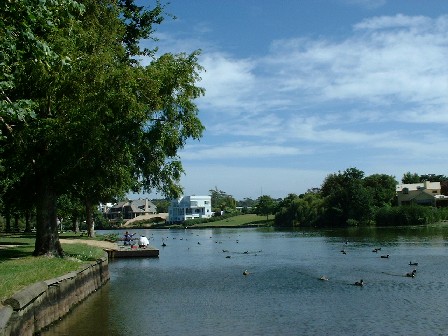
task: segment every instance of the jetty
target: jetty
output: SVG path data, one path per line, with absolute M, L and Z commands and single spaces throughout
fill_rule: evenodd
M 108 259 L 123 258 L 159 258 L 159 250 L 154 247 L 150 245 L 144 248 L 140 248 L 136 246 L 127 246 L 119 245 L 118 248 L 110 249 L 105 249 L 108 255 Z

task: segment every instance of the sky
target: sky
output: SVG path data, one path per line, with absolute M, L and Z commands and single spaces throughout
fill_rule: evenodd
M 199 62 L 205 69 L 198 84 L 206 90 L 205 95 L 195 101 L 199 110 L 199 117 L 206 128 L 200 141 L 190 139 L 179 153 L 186 173 L 181 180 L 185 195 L 208 195 L 211 188 L 221 190 L 239 200 L 267 195 L 276 198 L 285 198 L 289 193 L 300 194 L 311 188 L 320 187 L 328 175 L 354 167 L 368 175 L 385 174 L 394 176 L 398 182 L 406 172 L 421 174 L 448 174 L 448 0 L 169 0 L 165 10 L 176 16 L 175 20 L 168 18 L 155 29 L 160 53 L 170 53 L 201 51 Z M 142 45 L 151 43 L 143 40 Z

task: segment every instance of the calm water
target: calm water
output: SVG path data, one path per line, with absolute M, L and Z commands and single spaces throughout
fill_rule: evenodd
M 134 230 L 149 237 L 152 245 L 160 249 L 160 259 L 115 260 L 110 263 L 111 281 L 74 310 L 69 316 L 43 335 L 226 335 L 448 335 L 448 229 L 409 228 L 405 229 L 390 229 L 283 232 L 263 229 L 163 230 Z M 418 273 L 414 279 L 404 275 L 416 268 Z M 351 285 L 361 279 L 367 284 L 363 287 Z M 317 280 L 325 274 L 330 281 Z M 419 266 L 409 266 L 409 261 L 418 262 Z M 376 253 L 371 251 L 380 246 L 382 251 Z M 247 277 L 242 274 L 244 270 L 251 272 Z M 380 258 L 386 254 L 390 255 L 389 259 Z M 161 247 L 163 240 L 168 246 Z

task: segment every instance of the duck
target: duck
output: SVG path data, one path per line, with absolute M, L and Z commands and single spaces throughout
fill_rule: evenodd
M 412 272 L 406 273 L 406 276 L 409 277 L 415 277 L 417 271 L 416 270 L 415 268 Z
M 362 278 L 361 280 L 354 283 L 355 286 L 364 286 L 364 282 Z
M 409 262 L 409 265 L 412 266 L 418 266 L 418 262 Z
M 330 279 L 328 278 L 327 277 L 323 275 L 323 276 L 320 277 L 319 280 L 326 281 L 328 281 Z
M 389 254 L 385 255 L 381 255 L 381 258 L 389 258 Z
M 250 274 L 248 271 L 249 270 L 245 270 L 243 273 L 244 276 L 246 276 Z
M 162 245 L 164 247 L 167 245 L 163 242 Z

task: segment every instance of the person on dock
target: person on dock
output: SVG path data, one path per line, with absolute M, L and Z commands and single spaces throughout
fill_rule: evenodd
M 146 237 L 142 235 L 139 239 L 139 247 L 141 248 L 145 248 L 149 245 L 149 241 Z
M 133 235 L 134 237 L 135 233 L 133 234 L 129 234 L 129 233 L 127 230 L 126 233 L 124 235 L 123 242 L 124 240 L 124 245 L 131 245 L 132 239 L 133 241 Z

